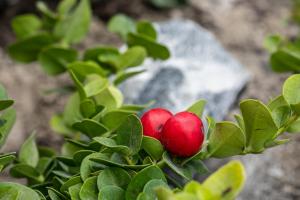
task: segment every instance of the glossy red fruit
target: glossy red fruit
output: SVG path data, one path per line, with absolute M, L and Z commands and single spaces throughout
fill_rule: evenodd
M 165 124 L 161 133 L 161 141 L 165 148 L 171 153 L 177 156 L 184 157 L 189 157 L 197 153 L 200 149 L 202 145 L 204 138 L 204 130 L 202 121 L 198 117 L 198 116 L 192 113 L 188 112 L 180 112 L 169 119 Z
M 155 138 L 159 140 L 161 139 L 161 132 L 164 125 L 167 120 L 173 116 L 173 114 L 169 111 L 165 109 L 159 108 L 155 108 L 153 109 L 152 109 L 143 114 L 142 118 L 141 116 L 141 120 L 143 127 L 143 134 L 147 136 L 149 136 Z

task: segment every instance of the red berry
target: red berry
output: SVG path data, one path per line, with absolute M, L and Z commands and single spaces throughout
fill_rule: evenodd
M 164 146 L 168 151 L 177 156 L 184 157 L 189 157 L 197 153 L 200 149 L 202 145 L 204 138 L 204 133 L 203 124 L 201 120 L 195 114 L 188 112 L 180 112 L 169 119 L 165 124 L 162 131 L 161 136 L 161 141 Z
M 152 109 L 143 114 L 142 118 L 141 116 L 141 120 L 143 127 L 143 131 L 144 135 L 149 136 L 155 138 L 159 140 L 161 139 L 161 131 L 165 123 L 169 118 L 173 116 L 173 114 L 169 111 L 165 109 L 159 108 L 155 108 L 153 109 Z

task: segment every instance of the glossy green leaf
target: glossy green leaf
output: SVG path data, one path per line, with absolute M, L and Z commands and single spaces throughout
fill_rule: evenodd
M 85 99 L 80 102 L 80 109 L 81 113 L 84 117 L 89 118 L 96 112 L 96 106 L 93 100 L 91 99 Z
M 112 159 L 106 158 L 91 158 L 90 160 L 97 163 L 108 166 L 112 167 L 116 167 L 120 168 L 127 169 L 137 170 L 142 169 L 149 166 L 151 164 L 143 164 L 139 165 L 129 164 L 119 163 L 121 162 Z
M 221 158 L 228 157 L 241 154 L 246 146 L 246 139 L 244 134 L 240 128 L 238 126 L 231 122 L 218 122 L 220 123 L 216 123 L 216 126 L 214 130 L 211 134 L 209 139 L 208 150 L 209 154 L 213 157 Z
M 53 160 L 52 158 L 45 157 L 41 157 L 39 160 L 39 161 L 36 167 L 37 171 L 41 174 L 47 173 L 46 172 L 46 170 L 50 168 L 48 167 L 52 164 Z
M 130 114 L 131 116 L 133 112 L 132 111 L 122 110 L 114 110 L 116 111 L 111 111 L 105 114 L 101 120 L 104 125 L 110 129 L 114 130 L 118 128 L 127 118 Z M 116 120 L 117 119 L 119 120 Z
M 82 183 L 79 183 L 77 184 L 70 187 L 69 187 L 68 191 L 69 189 L 69 195 L 70 193 L 71 200 L 81 200 L 79 195 L 81 187 L 82 187 Z
M 185 185 L 184 190 L 184 191 L 189 193 L 192 194 L 196 195 L 199 199 L 212 199 L 215 197 L 212 194 L 213 191 L 210 191 L 210 190 L 199 183 L 195 181 L 192 181 Z
M 105 77 L 106 75 L 106 71 L 100 67 L 97 63 L 90 61 L 84 61 L 86 62 L 80 61 L 75 61 L 68 65 L 68 69 L 72 70 L 74 72 L 76 76 L 80 81 L 84 81 L 88 75 L 92 74 L 96 74 L 100 76 Z
M 0 172 L 3 171 L 4 168 L 15 160 L 16 156 L 14 154 L 8 153 L 9 154 L 4 154 L 0 155 Z
M 111 185 L 117 186 L 121 188 L 126 189 L 131 180 L 131 178 L 127 171 L 121 168 L 111 167 L 105 169 L 98 175 L 97 182 L 98 189 L 100 190 L 105 187 Z
M 11 177 L 12 176 L 18 178 L 29 178 L 34 180 L 40 183 L 44 181 L 44 178 L 36 169 L 29 165 L 25 164 L 15 164 L 10 170 Z
M 80 168 L 80 174 L 83 181 L 85 181 L 89 176 L 92 172 L 97 171 L 95 170 L 99 168 L 99 165 L 91 160 L 92 158 L 95 159 L 108 159 L 106 158 L 108 157 L 101 153 L 93 153 L 85 157 L 82 161 Z
M 164 148 L 160 142 L 160 141 L 154 138 L 146 136 L 143 136 L 142 143 L 142 148 L 155 160 L 160 160 L 163 154 L 164 150 Z
M 120 35 L 125 41 L 128 33 L 136 31 L 135 30 L 135 22 L 130 18 L 125 15 L 121 14 L 117 14 L 109 20 L 108 25 L 108 30 L 114 33 L 116 33 Z
M 38 193 L 28 187 L 25 186 L 17 183 L 4 182 L 0 182 L 0 199 L 3 200 L 40 200 Z
M 66 71 L 67 69 L 67 65 L 77 59 L 77 51 L 71 48 L 67 48 L 52 46 L 53 47 L 49 47 L 45 48 L 39 53 L 38 60 L 42 67 L 45 72 L 50 75 L 57 75 L 62 73 Z
M 14 101 L 12 100 L 0 100 L 0 111 L 4 110 L 8 108 L 12 105 L 13 105 Z
M 140 171 L 133 177 L 131 182 L 130 182 L 126 191 L 126 196 L 125 194 L 126 200 L 135 200 L 138 196 L 141 191 L 143 191 L 144 187 L 150 180 L 157 179 L 166 182 L 166 179 L 163 172 L 162 173 L 161 169 L 156 166 L 150 166 Z
M 240 103 L 240 107 L 244 121 L 246 134 L 246 152 L 251 152 L 255 153 L 260 152 L 264 150 L 264 144 L 272 140 L 274 136 L 276 136 L 278 129 L 272 117 L 270 110 L 262 103 L 256 100 L 245 100 Z
M 102 135 L 107 132 L 108 132 L 108 130 L 105 126 L 98 122 L 94 120 L 90 119 L 85 119 L 79 122 L 76 122 L 73 126 L 74 129 L 79 131 L 91 138 Z
M 206 106 L 206 101 L 202 99 L 200 100 L 199 100 L 192 105 L 186 110 L 189 112 L 191 112 L 195 114 L 200 118 L 201 118 L 204 110 L 205 104 Z
M 186 171 L 185 167 L 183 167 L 179 165 L 172 161 L 172 160 L 166 151 L 163 155 L 163 160 L 166 165 L 173 171 L 180 176 L 185 179 L 188 180 L 192 179 L 191 175 Z
M 70 200 L 58 191 L 53 188 L 48 188 L 48 194 L 51 200 Z
M 296 112 L 299 116 L 300 114 L 300 75 L 298 74 L 297 74 L 289 77 L 285 82 L 283 86 L 283 90 L 282 92 L 283 96 L 287 102 L 290 105 L 294 112 Z
M 10 109 L 5 110 L 0 117 L 0 122 L 4 122 L 4 124 L 1 124 L 0 127 L 0 148 L 5 142 L 7 137 L 15 122 L 16 118 L 16 111 L 12 108 L 8 108 Z
M 160 59 L 165 60 L 169 58 L 170 57 L 170 53 L 167 47 L 156 42 L 143 36 L 132 33 L 129 33 L 127 37 L 127 42 L 130 47 L 135 46 L 140 46 L 144 47 L 147 51 L 148 56 L 149 56 L 155 59 Z
M 93 177 L 89 177 L 91 178 L 86 179 L 81 188 L 80 191 L 79 195 L 81 200 L 97 200 L 98 198 L 97 178 L 96 176 L 95 176 Z
M 94 140 L 105 147 L 106 147 L 111 150 L 115 152 L 118 152 L 125 155 L 129 155 L 130 154 L 130 150 L 129 147 L 122 145 L 118 145 L 115 140 L 109 138 L 103 137 L 94 137 L 93 140 Z
M 291 124 L 287 130 L 287 132 L 292 133 L 300 133 L 300 119 L 297 120 Z
M 123 189 L 119 187 L 112 185 L 108 186 L 107 186 L 100 189 L 99 193 L 98 200 L 124 200 L 124 193 L 125 193 Z
M 99 47 L 94 47 L 86 50 L 84 53 L 83 59 L 86 61 L 93 61 L 97 63 L 99 63 L 99 57 L 104 56 L 104 57 L 114 55 L 114 56 L 118 56 L 120 54 L 118 49 L 114 47 L 108 46 L 97 46 Z M 100 62 L 100 64 L 104 64 L 102 63 Z
M 220 198 L 226 200 L 235 199 L 235 198 L 241 190 L 244 184 L 245 180 L 245 170 L 243 166 L 240 162 L 236 161 L 231 161 L 231 162 L 222 167 L 205 180 L 203 184 L 204 187 L 209 189 L 214 196 L 214 198 Z
M 118 69 L 125 69 L 125 68 L 138 66 L 142 64 L 147 55 L 146 49 L 140 46 L 134 46 L 130 48 L 126 50 L 126 52 L 120 55 L 117 62 L 118 64 Z
M 61 192 L 67 191 L 70 187 L 77 184 L 82 183 L 81 177 L 79 176 L 76 176 L 72 177 L 65 182 L 63 184 L 60 189 Z
M 107 111 L 110 111 L 117 108 L 121 107 L 121 106 L 123 103 L 124 98 L 120 90 L 112 85 L 108 87 L 100 93 L 94 97 L 97 104 L 97 105 L 101 105 L 105 107 Z
M 91 75 L 88 77 L 89 79 L 87 83 L 84 87 L 84 91 L 85 91 L 87 97 L 91 97 L 102 93 L 105 93 L 105 89 L 106 91 L 107 89 L 114 98 L 118 98 L 114 96 L 115 94 L 114 88 L 110 87 L 109 88 L 109 83 L 108 79 L 102 77 L 97 75 Z M 100 104 L 102 103 L 100 98 L 100 101 L 96 101 Z M 112 100 L 116 100 L 116 101 L 118 100 L 114 99 Z M 105 107 L 105 104 L 101 104 L 104 105 Z
M 139 21 L 136 25 L 137 33 L 141 34 L 154 40 L 154 42 L 157 38 L 157 34 L 155 29 L 153 25 L 148 21 L 141 20 L 143 21 Z
M 37 60 L 38 56 L 42 49 L 54 43 L 55 42 L 54 38 L 50 35 L 49 34 L 41 33 L 42 34 L 35 35 L 18 41 L 12 44 L 8 47 L 8 52 L 11 57 L 12 58 L 17 61 L 27 63 Z
M 162 187 L 169 188 L 167 184 L 167 183 L 160 179 L 153 179 L 151 180 L 145 184 L 143 191 L 148 196 L 147 199 L 152 200 L 156 200 L 156 196 L 155 191 L 158 187 Z
M 63 39 L 65 42 L 70 43 L 76 43 L 82 40 L 83 38 L 87 33 L 88 32 L 91 19 L 91 11 L 90 4 L 89 0 L 80 0 L 79 4 L 76 7 L 73 11 L 64 18 L 57 23 L 54 30 L 54 34 L 59 37 Z
M 270 60 L 271 66 L 274 71 L 277 72 L 296 71 L 296 72 L 300 70 L 299 63 L 300 65 L 300 48 L 295 45 L 288 45 L 284 47 L 279 49 L 271 55 Z
M 33 133 L 23 144 L 20 149 L 18 158 L 20 162 L 21 163 L 29 165 L 33 167 L 36 167 L 38 163 L 39 159 L 39 153 L 35 140 L 35 134 Z
M 140 120 L 137 116 L 133 115 L 129 115 L 120 126 L 117 130 L 117 136 L 116 138 L 117 144 L 122 145 L 129 147 L 131 156 L 137 153 L 138 153 L 141 147 L 143 135 L 143 130 L 142 125 Z
M 78 93 L 74 93 L 69 99 L 64 109 L 63 116 L 63 121 L 65 122 L 66 126 L 70 127 L 75 123 L 82 120 L 83 117 L 80 111 L 80 98 Z
M 128 79 L 132 77 L 140 74 L 146 71 L 147 70 L 139 70 L 137 71 L 121 72 L 117 74 L 113 83 L 115 84 L 113 85 L 118 85 L 122 83 Z
M 17 16 L 15 18 L 14 17 L 11 23 L 12 24 L 12 28 L 18 39 L 23 39 L 29 36 L 31 36 L 38 32 L 41 27 L 42 27 L 42 23 L 40 19 L 35 15 L 31 14 L 26 14 Z
M 82 160 L 87 156 L 93 153 L 95 153 L 95 151 L 91 150 L 81 150 L 77 151 L 75 154 L 74 152 L 73 158 L 75 162 L 81 164 Z

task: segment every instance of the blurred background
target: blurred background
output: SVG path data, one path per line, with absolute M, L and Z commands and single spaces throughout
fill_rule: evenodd
M 136 19 L 146 19 L 157 22 L 180 18 L 192 20 L 213 34 L 226 51 L 244 67 L 248 70 L 251 77 L 232 105 L 225 119 L 233 119 L 233 113 L 238 112 L 238 103 L 240 99 L 249 98 L 256 98 L 265 102 L 280 93 L 282 84 L 289 74 L 276 74 L 269 68 L 269 55 L 263 47 L 263 41 L 267 35 L 277 33 L 292 39 L 297 37 L 299 32 L 299 25 L 293 20 L 297 17 L 295 0 L 180 0 L 92 0 L 92 5 L 94 17 L 88 37 L 77 48 L 82 49 L 98 44 L 109 44 L 122 45 L 120 38 L 108 32 L 105 25 L 110 17 L 117 13 L 123 13 Z M 5 49 L 14 39 L 10 26 L 11 19 L 16 15 L 35 11 L 35 0 L 0 0 L 0 81 L 4 84 L 12 98 L 16 100 L 16 108 L 18 112 L 17 122 L 3 150 L 16 150 L 32 130 L 36 130 L 40 144 L 58 147 L 61 141 L 60 136 L 53 134 L 48 124 L 51 116 L 55 113 L 61 111 L 66 100 L 66 96 L 54 93 L 45 95 L 46 90 L 65 84 L 68 80 L 67 76 L 50 77 L 43 73 L 37 64 L 25 65 L 13 62 L 6 53 Z M 248 182 L 240 199 L 251 200 L 255 199 L 264 200 L 285 200 L 300 199 L 300 160 L 299 156 L 300 148 L 300 136 L 295 135 L 290 143 L 270 150 L 259 156 L 252 155 L 241 158 L 247 167 Z M 54 8 L 58 0 L 47 0 L 47 4 Z M 220 160 L 215 160 L 210 163 L 215 168 L 221 164 Z M 215 74 L 210 74 L 212 80 Z

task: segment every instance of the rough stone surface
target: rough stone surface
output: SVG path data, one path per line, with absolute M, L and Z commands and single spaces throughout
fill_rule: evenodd
M 190 20 L 176 19 L 158 23 L 157 28 L 159 37 L 159 41 L 168 46 L 171 52 L 172 57 L 165 62 L 149 60 L 140 68 L 145 68 L 147 72 L 129 80 L 121 87 L 125 94 L 128 102 L 146 103 L 153 99 L 156 101 L 153 107 L 165 107 L 175 112 L 183 110 L 199 99 L 206 99 L 208 103 L 206 113 L 218 119 L 224 118 L 230 107 L 249 78 L 249 72 L 223 48 L 211 33 Z

